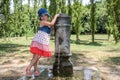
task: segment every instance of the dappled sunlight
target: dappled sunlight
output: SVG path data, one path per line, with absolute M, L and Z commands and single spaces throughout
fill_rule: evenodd
M 119 62 L 120 62 L 119 56 L 120 56 L 119 46 L 120 44 L 115 45 L 109 41 L 105 40 L 101 40 L 101 39 L 98 34 L 98 36 L 100 39 L 96 41 L 98 42 L 92 43 L 90 42 L 89 37 L 81 35 L 83 36 L 80 37 L 82 37 L 78 44 L 77 42 L 76 44 L 76 40 L 74 39 L 75 35 L 72 35 L 71 38 L 71 51 L 72 55 L 71 60 L 72 61 L 74 66 L 93 66 L 98 68 L 101 72 L 103 77 L 106 77 L 108 74 L 108 77 L 112 75 L 113 76 L 113 75 L 117 77 L 118 77 L 118 72 L 120 71 L 119 66 L 120 66 Z M 0 44 L 0 74 L 1 72 L 0 76 L 3 76 L 5 80 L 6 79 L 8 78 L 4 76 L 8 76 L 9 79 L 18 78 L 20 76 L 25 74 L 25 69 L 26 67 L 29 63 L 32 57 L 32 55 L 29 50 L 29 48 L 30 42 L 32 38 L 30 37 L 28 37 L 29 41 L 25 40 L 25 38 L 21 37 L 22 38 L 14 39 L 16 40 L 9 42 L 11 43 L 6 42 L 2 43 L 3 42 L 0 42 L 1 46 Z M 53 64 L 54 60 L 54 49 L 55 45 L 54 44 L 54 40 L 50 40 L 52 41 L 50 42 L 53 55 L 52 58 L 47 59 L 43 57 L 40 58 L 39 63 L 40 66 L 49 65 Z M 113 70 L 112 74 L 110 73 L 111 71 L 112 70 Z M 5 73 L 8 72 L 8 74 Z M 27 42 L 26 44 L 24 43 Z M 106 76 L 104 75 L 107 74 Z M 108 71 L 109 69 L 110 71 Z M 12 72 L 12 76 L 11 74 Z M 21 43 L 18 43 L 19 42 Z

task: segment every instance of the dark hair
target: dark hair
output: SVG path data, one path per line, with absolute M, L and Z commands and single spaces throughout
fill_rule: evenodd
M 41 20 L 41 16 L 38 16 L 38 20 Z

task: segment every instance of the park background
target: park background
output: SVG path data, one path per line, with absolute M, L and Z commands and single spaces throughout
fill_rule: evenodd
M 120 79 L 119 75 L 120 75 L 120 26 L 120 0 L 0 0 L 0 62 L 0 77 L 13 77 L 20 76 L 25 74 L 25 68 L 31 60 L 32 56 L 29 51 L 29 46 L 34 35 L 37 31 L 38 25 L 38 17 L 37 13 L 38 9 L 43 7 L 47 8 L 50 14 L 51 14 L 51 18 L 50 20 L 53 18 L 56 13 L 65 13 L 70 16 L 71 16 L 71 27 L 70 31 L 71 33 L 70 44 L 71 48 L 72 58 L 71 58 L 74 65 L 75 66 L 93 66 L 97 67 L 100 71 L 102 76 L 105 80 L 118 80 Z M 42 65 L 52 65 L 54 61 L 54 57 L 50 59 L 47 59 L 41 58 L 39 64 Z M 54 27 L 53 30 L 51 34 L 51 40 L 50 44 L 54 56 Z M 114 77 L 116 79 L 113 79 L 113 75 Z

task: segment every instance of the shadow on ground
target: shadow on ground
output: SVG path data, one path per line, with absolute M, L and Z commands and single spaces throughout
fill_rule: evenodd
M 108 39 L 94 39 L 97 40 L 104 41 L 108 41 Z
M 110 57 L 104 61 L 107 62 L 111 64 L 118 65 L 120 65 L 120 57 Z
M 19 47 L 28 47 L 28 45 L 22 45 L 16 44 L 7 43 L 3 44 L 0 44 L 0 54 L 9 53 L 13 53 L 17 51 L 20 51 Z
M 74 44 L 83 45 L 96 46 L 101 46 L 103 45 L 99 42 L 95 42 L 93 43 L 86 40 L 77 40 L 79 41 L 74 40 L 70 40 L 70 43 Z
M 113 52 L 120 53 L 120 48 L 116 48 L 116 49 L 105 50 L 108 52 Z
M 80 53 L 79 51 L 79 55 L 76 51 L 76 53 L 72 53 L 71 60 L 74 66 L 80 66 L 82 64 L 86 64 L 87 63 L 85 55 Z
M 74 66 L 80 66 L 78 65 L 87 63 L 85 59 L 87 58 L 83 55 L 85 54 L 80 54 L 80 51 L 78 55 L 77 51 L 76 53 L 72 53 L 71 60 Z M 45 59 L 47 58 L 42 58 L 39 60 L 39 64 L 46 65 L 50 65 L 54 63 L 55 59 L 55 57 L 53 55 L 52 58 Z
M 1 78 L 0 79 L 1 80 L 16 80 L 20 77 L 3 77 Z

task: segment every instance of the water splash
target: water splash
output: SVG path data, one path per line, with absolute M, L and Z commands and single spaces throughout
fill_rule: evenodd
M 77 67 L 75 68 L 74 66 L 74 76 L 72 77 L 54 77 L 52 71 L 52 69 L 47 67 L 48 68 L 41 68 L 39 69 L 41 74 L 40 75 L 39 77 L 35 77 L 32 73 L 32 77 L 29 78 L 25 76 L 25 75 L 18 79 L 16 80 L 101 80 L 100 74 L 98 69 L 94 67 L 86 67 L 80 68 L 82 67 Z

